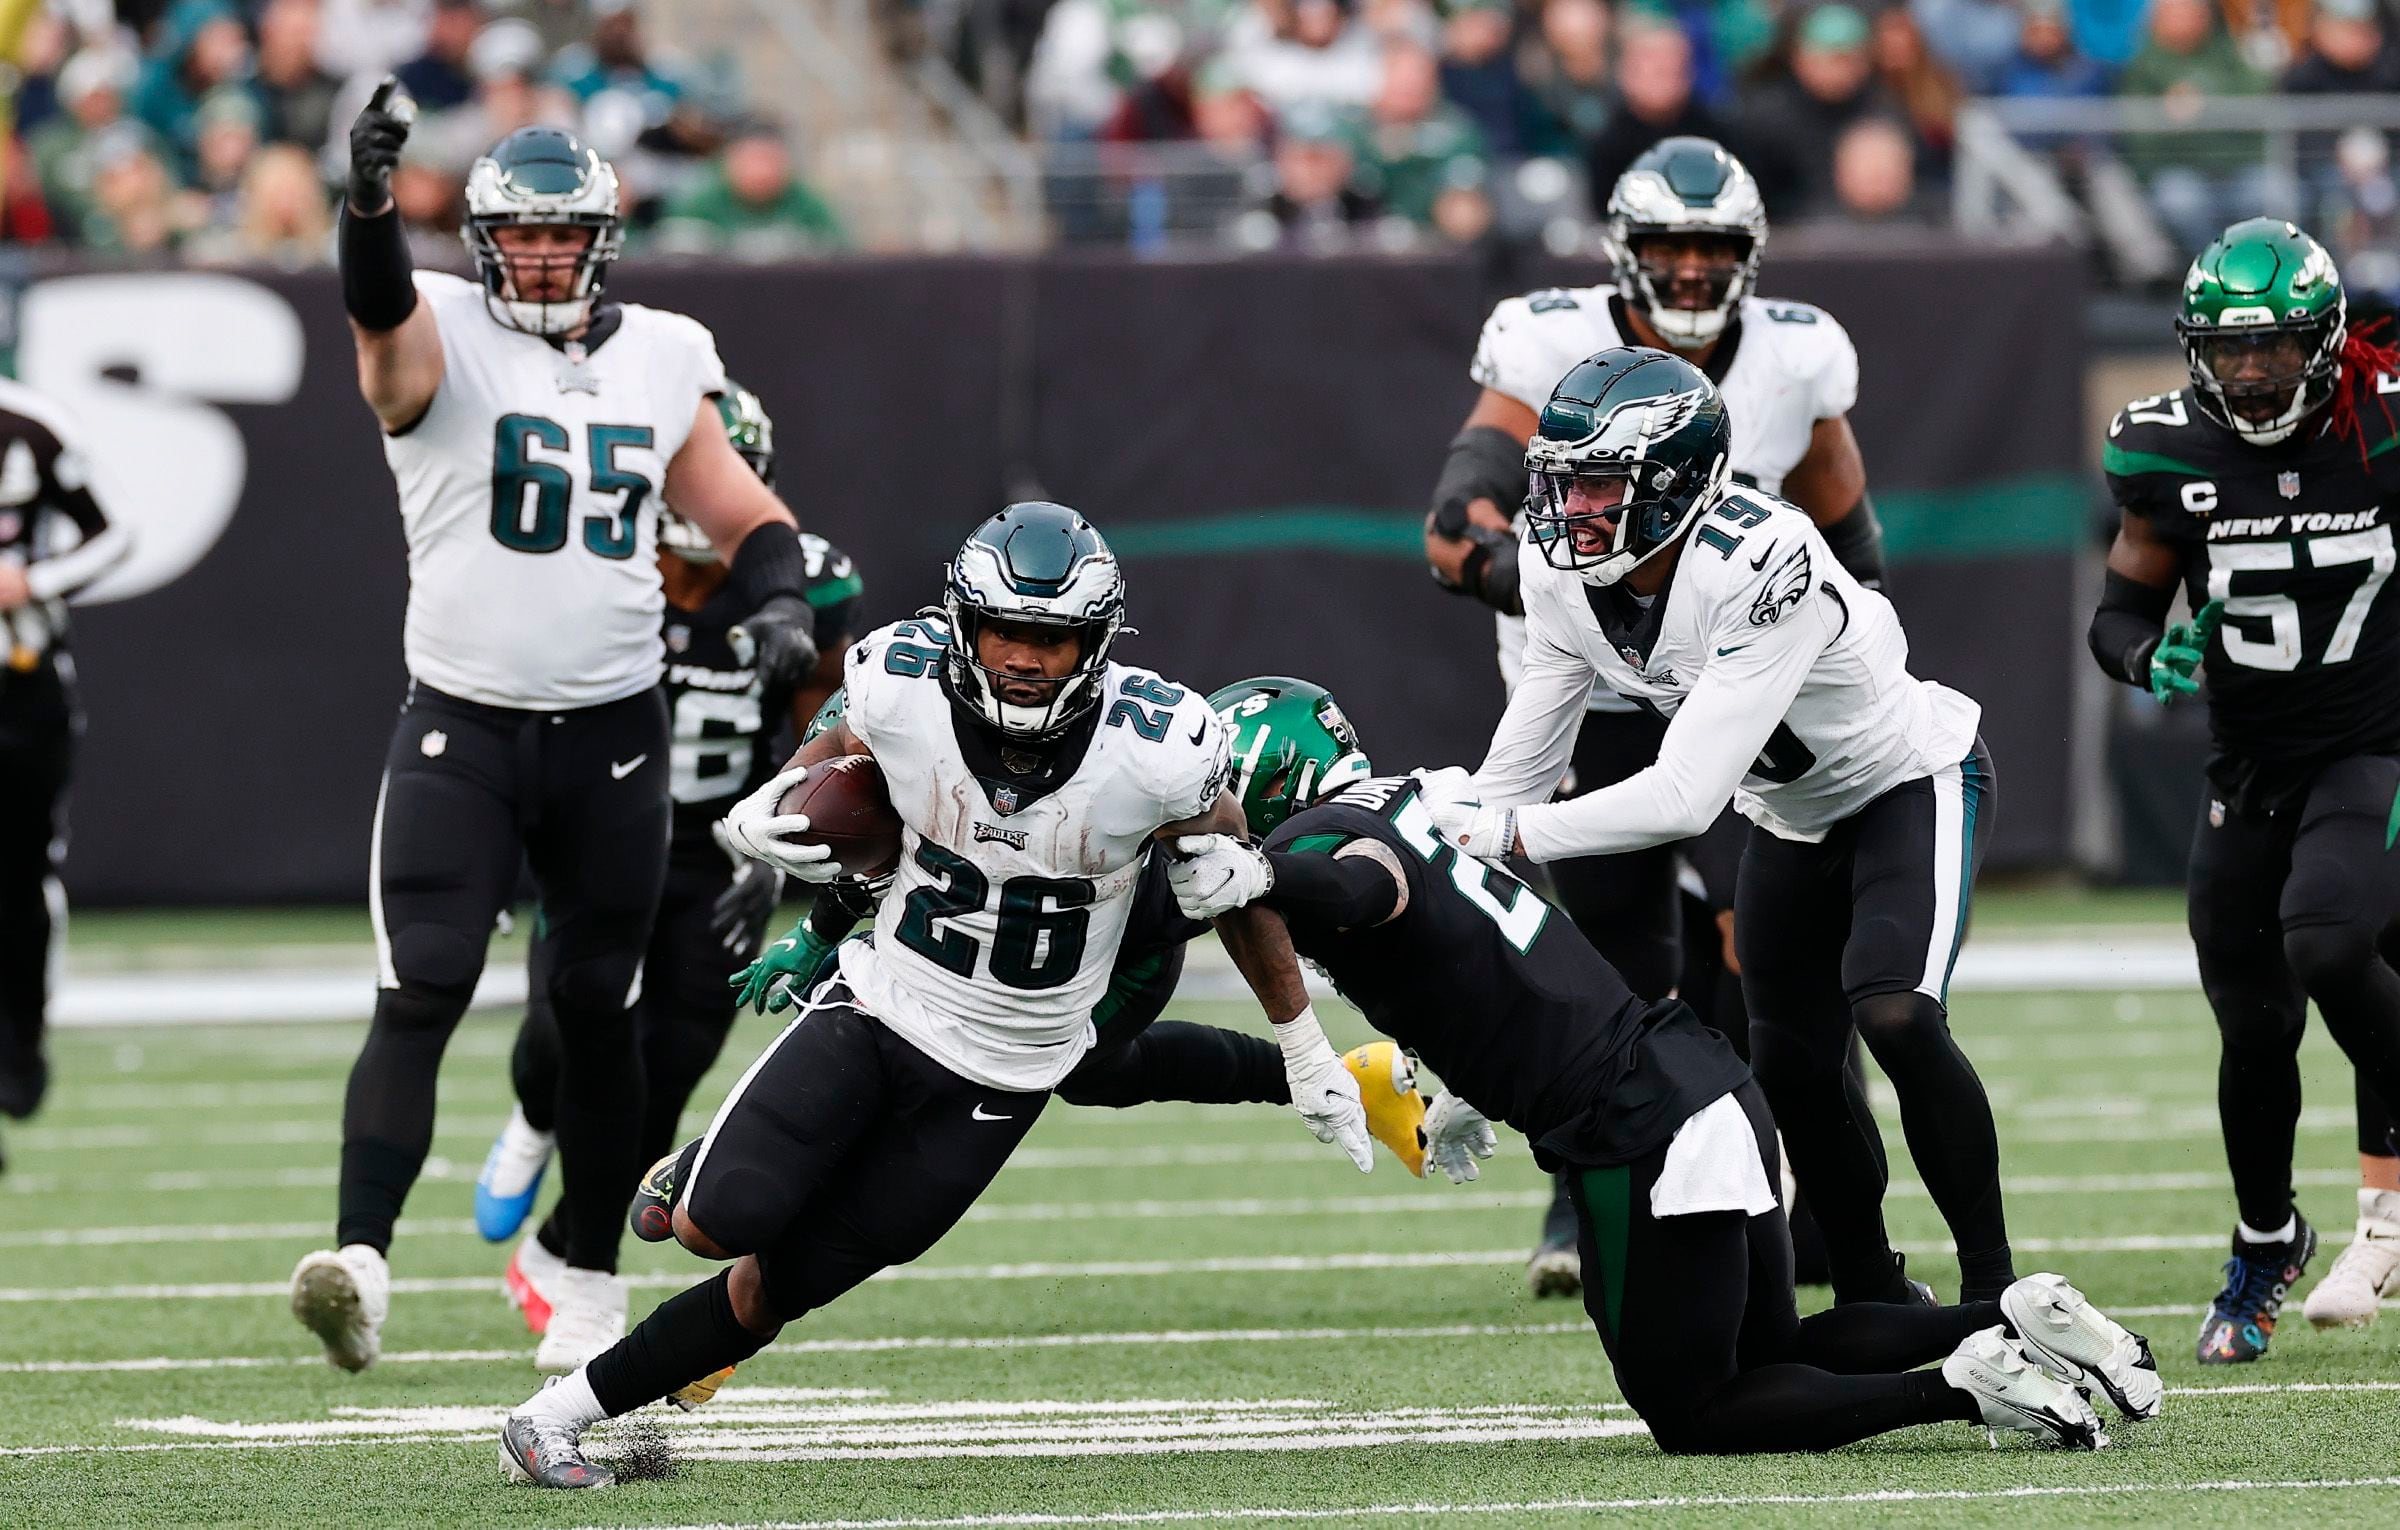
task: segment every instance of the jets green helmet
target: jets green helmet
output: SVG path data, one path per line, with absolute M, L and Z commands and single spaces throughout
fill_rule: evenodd
M 1217 690 L 1208 699 L 1228 729 L 1234 772 L 1231 788 L 1240 801 L 1251 833 L 1261 837 L 1332 790 L 1371 775 L 1371 768 L 1350 722 L 1326 690 L 1305 680 L 1277 676 L 1244 680 Z
M 1572 571 L 1593 585 L 1611 585 L 1683 536 L 1724 489 L 1730 475 L 1729 415 L 1715 387 L 1699 369 L 1670 353 L 1639 347 L 1616 347 L 1579 362 L 1553 390 L 1525 452 L 1530 491 L 1522 516 L 1528 538 L 1552 566 Z
M 756 393 L 729 381 L 727 391 L 715 397 L 720 418 L 738 455 L 770 488 L 774 481 L 773 425 Z M 661 546 L 694 563 L 715 563 L 719 556 L 702 530 L 668 506 L 662 516 L 659 536 Z
M 812 717 L 803 732 L 800 741 L 803 745 L 815 739 L 843 720 L 846 715 L 846 687 L 837 686 Z
M 483 285 L 488 310 L 503 326 L 538 335 L 560 335 L 587 321 L 602 289 L 606 273 L 622 246 L 618 180 L 613 169 L 572 133 L 552 127 L 528 126 L 511 132 L 471 165 L 465 188 L 467 214 L 463 235 Z M 581 250 L 540 257 L 516 257 L 519 267 L 536 258 L 544 266 L 572 264 L 566 293 L 553 300 L 519 293 L 497 235 L 502 229 L 538 226 L 589 229 Z
M 1036 741 L 1057 735 L 1100 701 L 1109 653 L 1123 624 L 1124 584 L 1119 564 L 1098 532 L 1078 513 L 1054 502 L 1013 503 L 983 523 L 965 541 L 949 567 L 942 608 L 954 635 L 942 673 L 951 700 L 971 715 L 1013 738 Z M 1078 639 L 1074 666 L 1061 677 L 1034 679 L 985 666 L 980 655 L 979 634 L 994 624 L 1020 629 L 1053 629 Z M 1009 700 L 1009 691 L 1041 693 L 1039 702 Z
M 1721 335 L 1743 298 L 1753 289 L 1769 228 L 1759 186 L 1741 162 L 1711 139 L 1680 136 L 1664 139 L 1635 160 L 1613 185 L 1605 213 L 1604 238 L 1619 292 L 1669 344 L 1682 348 L 1701 348 Z M 1699 307 L 1675 291 L 1671 265 L 1655 258 L 1645 259 L 1643 245 L 1653 238 L 1684 238 L 1697 235 L 1722 239 L 1728 259 L 1713 268 L 1708 291 L 1699 295 Z
M 2230 225 L 2192 264 L 2184 281 L 2176 329 L 2185 351 L 2195 405 L 2212 420 L 2260 446 L 2282 441 L 2333 399 L 2346 335 L 2346 301 L 2338 271 L 2327 249 L 2296 226 L 2280 219 L 2256 217 Z

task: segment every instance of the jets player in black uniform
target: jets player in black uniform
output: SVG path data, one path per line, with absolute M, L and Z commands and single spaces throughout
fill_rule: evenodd
M 2195 693 L 2203 665 L 2214 754 L 2188 882 L 2190 928 L 2222 1042 L 2218 1101 L 2239 1216 L 2224 1281 L 2198 1337 L 2201 1363 L 2245 1363 L 2265 1354 L 2282 1302 L 2307 1269 L 2318 1239 L 2292 1200 L 2293 1140 L 2301 1105 L 2297 1050 L 2311 999 L 2369 1091 L 2400 1103 L 2400 976 L 2377 948 L 2400 905 L 2400 859 L 2390 854 L 2400 817 L 2400 596 L 2391 588 L 2400 497 L 2399 355 L 2349 332 L 2340 277 L 2325 248 L 2290 223 L 2261 217 L 2232 225 L 2190 267 L 2177 326 L 2192 377 L 2188 387 L 2129 404 L 2110 425 L 2103 463 L 2122 518 L 2089 641 L 2106 673 L 2167 700 Z M 2160 631 L 2179 588 L 2195 614 Z
M 1894 1429 L 1953 1418 L 2022 1430 L 2085 1449 L 2105 1442 L 2078 1384 L 2098 1386 L 2132 1419 L 2155 1413 L 2162 1389 L 2145 1344 L 2099 1313 L 2058 1275 L 2014 1281 L 1995 1299 L 1942 1308 L 1869 1302 L 1797 1317 L 1771 1119 L 1745 1064 L 1679 1000 L 1641 1000 L 1572 925 L 1502 867 L 1445 845 L 1417 777 L 1366 779 L 1323 794 L 1285 763 L 1330 751 L 1310 689 L 1276 677 L 1240 683 L 1210 697 L 1233 729 L 1238 783 L 1249 824 L 1270 830 L 1262 847 L 1225 834 L 1180 837 L 1170 879 L 1185 914 L 1204 919 L 1244 905 L 1270 909 L 1288 925 L 1293 943 L 1381 1031 L 1418 1053 L 1446 1084 L 1427 1116 L 1428 1154 L 1444 1171 L 1490 1150 L 1487 1117 L 1523 1131 L 1543 1167 L 1567 1175 L 1578 1226 L 1585 1305 L 1608 1350 L 1624 1395 L 1669 1453 L 1825 1450 Z
M 671 728 L 669 787 L 673 807 L 667 883 L 647 954 L 636 1022 L 648 1082 L 640 1145 L 647 1162 L 672 1146 L 684 1105 L 721 1050 L 736 1013 L 722 973 L 757 954 L 782 890 L 775 870 L 725 851 L 711 834 L 718 817 L 767 778 L 840 680 L 841 652 L 856 635 L 863 584 L 850 558 L 818 536 L 800 533 L 818 659 L 812 673 L 771 689 L 733 635 L 745 612 L 729 588 L 725 566 L 703 535 L 669 507 L 661 526 L 658 562 L 664 588 L 665 696 Z M 518 1104 L 490 1150 L 476 1185 L 475 1214 L 481 1235 L 497 1243 L 513 1236 L 531 1212 L 552 1154 L 560 1066 L 558 1025 L 547 995 L 552 943 L 537 937 L 530 950 L 528 1007 L 511 1063 Z M 566 1205 L 561 1202 L 509 1260 L 504 1288 L 536 1334 L 546 1331 L 552 1309 L 546 1291 L 564 1265 Z M 735 383 L 717 402 L 733 447 L 764 483 L 774 486 L 773 423 L 755 394 Z

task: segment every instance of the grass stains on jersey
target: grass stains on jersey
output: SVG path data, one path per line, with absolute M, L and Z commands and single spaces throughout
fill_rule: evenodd
M 2180 556 L 2179 575 L 2194 608 L 2211 598 L 2225 601 L 2224 618 L 2208 652 L 2206 697 L 2220 761 L 2211 773 L 2221 787 L 2238 792 L 2256 776 L 2296 780 L 2332 760 L 2360 753 L 2400 752 L 2400 586 L 2395 586 L 2395 526 L 2400 510 L 2400 376 L 2345 377 L 2356 434 L 2321 424 L 2273 446 L 2255 446 L 2200 414 L 2187 388 L 2130 403 L 2112 422 L 2102 456 L 2112 496 L 2123 512 L 2141 516 Z
M 1748 1070 L 1721 1035 L 1703 1026 L 1680 1001 L 1642 1002 L 1569 921 L 1508 872 L 1442 843 L 1413 778 L 1385 778 L 1358 783 L 1286 820 L 1265 842 L 1271 852 L 1329 853 L 1350 840 L 1371 839 L 1395 852 L 1409 879 L 1405 911 L 1380 926 L 1341 931 L 1287 917 L 1296 951 L 1317 965 L 1378 1030 L 1416 1053 L 1460 1096 L 1528 1136 L 1545 1168 L 1563 1162 L 1598 1168 L 1629 1162 L 1669 1140 L 1683 1120 L 1748 1079 Z

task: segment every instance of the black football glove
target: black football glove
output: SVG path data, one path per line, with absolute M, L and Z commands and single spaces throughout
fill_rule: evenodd
M 757 945 L 781 898 L 783 876 L 773 868 L 746 858 L 737 859 L 731 881 L 712 904 L 710 930 L 730 959 L 743 960 L 755 955 Z
M 814 612 L 797 596 L 787 594 L 771 597 L 728 634 L 736 659 L 753 667 L 765 694 L 787 696 L 807 678 L 817 664 L 818 652 L 813 638 Z
M 391 201 L 390 182 L 415 119 L 416 104 L 393 75 L 385 75 L 350 128 L 350 160 L 347 190 L 348 204 L 353 211 L 367 216 L 381 212 Z

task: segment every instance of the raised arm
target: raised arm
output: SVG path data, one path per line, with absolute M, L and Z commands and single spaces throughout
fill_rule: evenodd
M 445 359 L 433 310 L 419 301 L 404 229 L 390 191 L 390 179 L 414 120 L 415 106 L 393 77 L 386 76 L 350 128 L 351 164 L 337 242 L 344 303 L 353 331 L 360 391 L 386 433 L 399 433 L 414 425 L 430 406 L 442 380 Z

